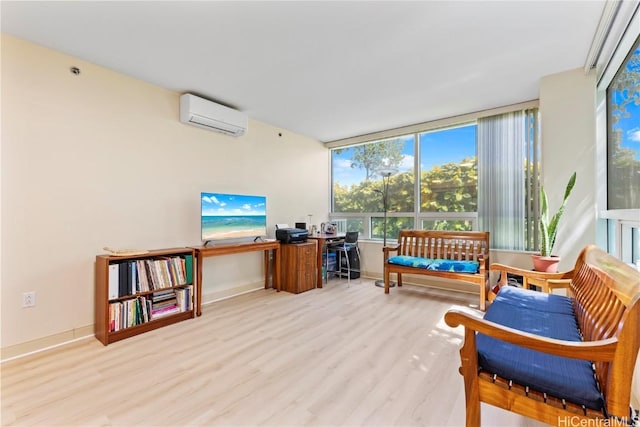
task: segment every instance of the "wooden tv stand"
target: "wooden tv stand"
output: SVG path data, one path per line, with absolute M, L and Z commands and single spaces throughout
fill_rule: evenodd
M 265 289 L 269 287 L 270 260 L 269 253 L 273 251 L 274 257 L 273 259 L 274 267 L 272 274 L 273 286 L 279 293 L 280 289 L 280 242 L 276 240 L 272 241 L 262 241 L 231 244 L 220 244 L 212 246 L 205 246 L 191 247 L 195 250 L 197 267 L 196 278 L 196 288 L 197 302 L 196 315 L 201 316 L 202 294 L 202 272 L 203 258 L 208 257 L 217 256 L 258 251 L 264 251 Z

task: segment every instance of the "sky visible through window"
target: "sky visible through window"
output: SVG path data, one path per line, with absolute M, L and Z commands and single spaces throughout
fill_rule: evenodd
M 638 90 L 637 86 L 640 75 L 640 40 L 639 40 L 632 55 L 627 62 L 625 67 L 628 73 L 635 81 L 636 87 L 628 87 L 623 91 L 615 91 L 612 95 L 611 101 L 614 106 L 619 106 L 624 103 L 627 114 L 620 116 L 618 121 L 613 127 L 621 130 L 621 138 L 620 147 L 630 149 L 635 151 L 635 159 L 640 161 L 640 99 L 637 98 Z M 630 97 L 634 98 L 632 102 L 626 102 Z
M 419 135 L 421 144 L 421 171 L 427 171 L 436 166 L 451 162 L 460 163 L 463 159 L 476 156 L 476 147 L 475 143 L 476 133 L 476 124 L 467 126 L 423 133 Z M 353 148 L 346 148 L 339 152 L 333 150 L 333 182 L 342 186 L 348 186 L 359 183 L 365 180 L 365 170 L 352 167 Z M 402 150 L 403 159 L 399 167 L 398 173 L 413 170 L 415 157 L 413 138 L 413 134 L 399 138 L 405 143 Z
M 475 157 L 476 153 L 476 124 L 467 126 L 425 133 L 420 135 L 421 149 L 421 170 L 425 171 L 431 169 L 436 166 L 452 162 L 459 163 L 465 158 Z
M 635 159 L 640 161 L 640 105 L 631 104 L 627 106 L 627 109 L 630 114 L 630 117 L 620 119 L 617 125 L 622 131 L 622 135 L 621 147 L 635 150 Z

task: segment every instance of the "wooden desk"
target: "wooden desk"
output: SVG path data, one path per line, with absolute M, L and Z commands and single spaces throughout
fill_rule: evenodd
M 264 251 L 265 289 L 269 288 L 269 254 L 271 250 L 274 255 L 274 270 L 272 273 L 273 286 L 279 293 L 280 289 L 280 241 L 264 241 L 262 242 L 252 242 L 233 244 L 221 244 L 214 246 L 207 246 L 191 247 L 195 250 L 197 266 L 196 284 L 197 300 L 197 308 L 196 315 L 201 316 L 202 284 L 202 272 L 203 258 L 208 257 L 256 251 Z
M 317 287 L 322 288 L 323 281 L 322 272 L 323 263 L 322 262 L 322 256 L 324 252 L 324 247 L 328 241 L 344 239 L 344 235 L 332 234 L 319 234 L 317 235 L 309 235 L 307 239 L 316 240 L 317 242 Z

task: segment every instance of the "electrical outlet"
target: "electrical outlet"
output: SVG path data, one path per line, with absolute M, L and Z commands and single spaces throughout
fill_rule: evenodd
M 22 306 L 23 308 L 30 307 L 34 307 L 36 304 L 36 295 L 35 291 L 30 291 L 32 292 L 24 292 L 22 295 Z

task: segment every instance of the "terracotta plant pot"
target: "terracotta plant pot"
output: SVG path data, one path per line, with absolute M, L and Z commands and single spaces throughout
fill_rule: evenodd
M 559 256 L 553 256 L 544 257 L 540 255 L 532 255 L 533 264 L 534 266 L 534 270 L 540 272 L 545 272 L 554 273 L 558 271 L 558 264 L 560 260 Z

